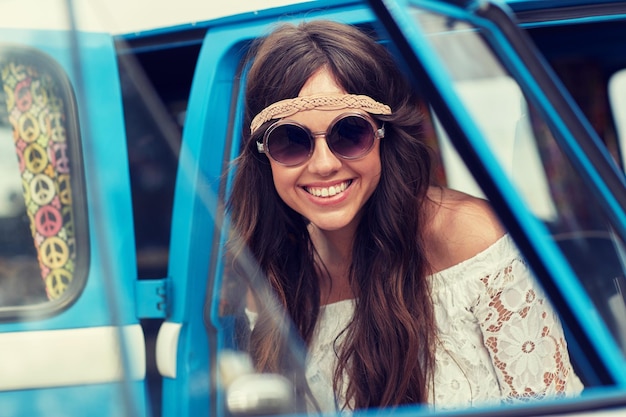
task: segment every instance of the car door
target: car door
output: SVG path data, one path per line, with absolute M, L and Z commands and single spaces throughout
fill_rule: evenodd
M 622 172 L 578 108 L 522 31 L 516 26 L 506 5 L 485 2 L 479 8 L 464 2 L 401 1 L 383 2 L 371 1 L 373 6 L 433 109 L 445 166 L 452 168 L 462 159 L 467 169 L 462 171 L 446 170 L 447 180 L 452 186 L 487 197 L 495 208 L 557 308 L 567 332 L 573 361 L 586 386 L 585 394 L 604 394 L 607 407 L 613 407 L 624 386 L 624 277 L 624 178 Z M 595 406 L 582 401 L 577 405 L 519 411 L 530 415 L 568 410 L 593 410 Z M 466 181 L 470 175 L 475 181 Z
M 223 205 L 231 183 L 226 170 L 238 153 L 241 129 L 242 85 L 246 73 L 241 63 L 251 42 L 268 31 L 276 22 L 318 18 L 333 19 L 376 30 L 421 88 L 433 116 L 432 139 L 443 160 L 443 178 L 456 187 L 489 198 L 551 296 L 563 319 L 576 365 L 590 391 L 589 397 L 610 405 L 620 401 L 624 379 L 621 370 L 620 313 L 623 303 L 613 286 L 621 281 L 604 280 L 598 289 L 589 285 L 595 278 L 585 279 L 586 273 L 573 261 L 590 257 L 588 236 L 599 236 L 607 248 L 622 247 L 619 205 L 607 188 L 614 180 L 596 176 L 597 167 L 613 170 L 602 153 L 590 162 L 576 152 L 570 126 L 563 127 L 560 113 L 551 106 L 558 98 L 545 96 L 496 25 L 451 1 L 398 2 L 388 6 L 404 18 L 399 18 L 378 1 L 371 3 L 322 1 L 236 16 L 196 26 L 206 31 L 198 57 L 185 114 L 176 179 L 167 277 L 168 309 L 156 343 L 156 363 L 163 380 L 163 416 L 228 415 L 232 413 L 278 414 L 290 400 L 290 389 L 266 374 L 239 391 L 240 399 L 274 398 L 278 392 L 277 408 L 259 410 L 251 401 L 248 408 L 234 408 L 224 381 L 228 373 L 220 372 L 220 363 L 230 364 L 229 370 L 245 365 L 245 356 L 229 355 L 240 348 L 241 310 L 247 285 L 233 280 L 224 244 L 229 232 Z M 481 88 L 457 82 L 466 78 L 462 65 L 453 65 L 437 56 L 441 52 L 429 44 L 448 34 L 481 32 L 488 41 L 472 39 L 472 46 L 481 46 L 484 53 L 470 61 L 479 69 L 484 58 L 499 75 L 506 68 L 502 83 Z M 490 138 L 498 133 L 483 112 L 472 105 L 476 92 L 508 92 L 507 110 L 514 109 L 505 119 L 519 136 L 508 134 L 506 146 Z M 568 211 L 576 201 L 568 198 L 568 191 L 578 186 L 601 204 L 591 211 L 591 217 L 613 228 L 567 228 L 589 214 L 578 210 Z M 516 410 L 517 415 L 536 415 L 562 411 L 568 407 L 561 401 L 553 406 L 532 406 Z M 301 346 L 295 337 L 292 342 L 295 367 L 302 358 Z M 502 410 L 465 411 L 465 415 L 498 415 Z M 564 178 L 556 178 L 550 167 L 563 165 Z M 544 159 L 562 147 L 570 150 L 555 159 Z M 583 179 L 570 169 L 572 164 L 584 167 Z M 434 20 L 416 22 L 410 18 L 434 14 Z M 566 250 L 562 238 L 578 247 L 573 253 Z M 593 401 L 573 404 L 583 410 L 593 406 Z M 445 25 L 451 22 L 464 22 L 454 30 Z M 431 412 L 411 407 L 409 413 Z M 475 186 L 468 183 L 467 176 L 475 177 Z M 424 26 L 433 32 L 422 34 Z M 520 166 L 528 168 L 519 175 Z
M 223 246 L 228 232 L 223 203 L 230 183 L 224 174 L 238 152 L 241 127 L 241 90 L 240 77 L 242 60 L 250 43 L 279 19 L 297 20 L 302 16 L 341 19 L 359 24 L 373 21 L 373 15 L 369 9 L 353 2 L 316 2 L 315 7 L 305 3 L 240 15 L 206 23 L 206 32 L 198 57 L 185 114 L 174 199 L 168 276 L 173 287 L 171 311 L 160 330 L 157 342 L 157 362 L 163 376 L 163 416 L 214 416 L 227 414 L 218 367 L 220 353 L 236 344 L 232 333 L 239 324 L 233 312 L 243 299 L 242 289 L 223 278 L 229 269 Z
M 10 2 L 0 5 L 0 70 L 2 77 L 0 160 L 0 345 L 0 414 L 8 416 L 58 415 L 71 416 L 147 415 L 148 411 L 145 392 L 145 342 L 136 307 L 159 301 L 137 284 L 129 177 L 119 78 L 112 38 L 104 33 L 76 33 L 74 16 L 63 2 Z

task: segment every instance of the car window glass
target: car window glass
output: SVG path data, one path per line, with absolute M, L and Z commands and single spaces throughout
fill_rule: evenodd
M 414 9 L 414 17 L 425 31 L 430 44 L 453 81 L 453 88 L 484 136 L 491 151 L 530 209 L 548 228 L 551 238 L 558 244 L 622 350 L 626 350 L 626 308 L 624 302 L 625 279 L 624 244 L 613 232 L 602 210 L 592 198 L 589 190 L 558 145 L 549 126 L 497 58 L 480 32 L 470 24 L 460 21 L 452 21 L 445 16 Z M 458 172 L 458 157 L 444 139 L 442 144 L 445 168 L 452 185 L 480 195 L 475 184 L 466 181 L 467 172 Z
M 79 146 L 74 113 L 73 94 L 61 68 L 52 58 L 28 48 L 7 47 L 0 49 L 0 64 L 2 91 L 0 105 L 0 224 L 0 313 L 11 316 L 12 307 L 34 305 L 54 301 L 64 304 L 78 292 L 84 283 L 85 269 L 76 267 L 83 264 L 77 257 L 76 232 L 84 234 L 87 230 L 77 230 L 75 222 L 75 202 L 72 179 L 76 180 L 80 174 L 75 161 Z
M 19 167 L 19 161 L 15 149 L 12 128 L 6 118 L 0 131 L 0 260 L 0 305 L 5 306 L 29 304 L 41 302 L 47 300 L 44 281 L 42 279 L 35 248 L 30 231 L 30 222 L 26 211 L 26 207 Z

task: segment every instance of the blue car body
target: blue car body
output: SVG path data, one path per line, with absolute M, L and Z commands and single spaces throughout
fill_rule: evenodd
M 568 83 L 568 61 L 577 63 L 576 48 L 562 48 L 571 32 L 590 34 L 578 44 L 593 62 L 596 74 L 616 74 L 626 68 L 626 42 L 618 40 L 626 17 L 626 1 L 516 0 L 495 3 L 457 0 L 336 1 L 320 0 L 199 20 L 191 15 L 188 23 L 116 33 L 87 26 L 80 12 L 85 5 L 68 1 L 56 28 L 25 21 L 0 25 L 0 67 L 7 111 L 0 114 L 6 133 L 0 153 L 18 160 L 0 159 L 3 175 L 16 180 L 0 184 L 0 228 L 0 357 L 0 416 L 229 416 L 217 369 L 220 353 L 235 346 L 236 317 L 225 312 L 223 294 L 227 284 L 224 245 L 229 229 L 223 206 L 232 179 L 225 175 L 240 146 L 244 70 L 241 65 L 251 41 L 267 33 L 276 22 L 330 19 L 376 30 L 421 92 L 432 120 L 433 140 L 442 158 L 442 180 L 488 197 L 554 303 L 566 328 L 571 355 L 588 390 L 580 398 L 458 411 L 454 415 L 512 415 L 527 416 L 605 411 L 610 416 L 626 412 L 625 305 L 620 285 L 625 276 L 626 194 L 624 175 L 626 132 L 619 131 L 626 109 L 612 103 L 607 84 L 602 82 L 604 112 L 614 112 L 601 130 L 595 118 L 599 109 L 578 96 L 577 82 Z M 494 147 L 488 119 L 475 104 L 463 65 L 444 53 L 437 39 L 478 32 L 483 52 L 496 63 L 509 92 L 524 99 L 535 118 L 528 126 L 552 132 L 539 154 L 545 174 L 537 183 L 516 176 L 523 149 L 511 144 L 510 167 Z M 555 184 L 566 190 L 546 204 L 534 206 L 535 191 Z M 434 411 L 419 406 L 377 411 L 392 414 L 430 415 Z M 588 198 L 589 211 L 580 212 L 571 185 Z M 546 162 L 543 152 L 562 152 L 562 157 Z M 452 172 L 452 165 L 466 165 L 465 171 Z M 600 271 L 586 280 L 586 269 Z M 570 233 L 579 239 L 560 238 Z

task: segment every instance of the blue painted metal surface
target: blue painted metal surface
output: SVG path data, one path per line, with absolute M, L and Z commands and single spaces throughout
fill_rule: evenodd
M 86 199 L 89 229 L 77 233 L 88 233 L 89 247 L 77 248 L 78 256 L 87 256 L 89 260 L 86 284 L 76 300 L 67 308 L 50 316 L 21 322 L 0 324 L 0 332 L 12 332 L 96 327 L 113 325 L 118 326 L 139 323 L 134 310 L 136 269 L 130 184 L 121 98 L 121 89 L 112 38 L 103 34 L 80 34 L 76 44 L 80 51 L 78 67 L 69 47 L 71 34 L 67 32 L 14 30 L 1 32 L 0 37 L 3 41 L 32 47 L 48 55 L 61 66 L 68 76 L 78 100 L 78 116 L 83 151 Z M 119 383 L 0 393 L 0 414 L 15 416 L 45 415 L 54 406 L 63 407 L 63 416 L 100 415 L 122 415 L 130 409 L 145 416 L 146 408 L 144 381 L 125 384 Z M 123 397 L 130 401 L 112 401 L 120 392 L 122 385 L 129 391 Z M 81 71 L 83 84 L 77 82 L 76 70 Z M 97 234 L 95 225 L 104 225 Z M 49 359 L 54 362 L 54 351 Z M 4 414 L 8 410 L 15 410 L 10 414 Z
M 234 87 L 233 80 L 243 53 L 245 43 L 267 32 L 277 19 L 284 21 L 321 16 L 351 23 L 370 21 L 374 18 L 369 11 L 361 7 L 334 7 L 310 11 L 300 5 L 289 8 L 290 18 L 285 17 L 285 9 L 276 10 L 252 21 L 243 15 L 241 22 L 229 21 L 227 25 L 218 25 L 209 29 L 199 57 L 189 102 L 181 152 L 174 207 L 169 274 L 176 289 L 169 320 L 183 324 L 178 354 L 178 369 L 182 370 L 175 380 L 165 378 L 163 384 L 164 416 L 195 416 L 216 409 L 214 404 L 208 404 L 210 356 L 217 354 L 208 347 L 204 318 L 197 312 L 205 310 L 206 294 L 217 297 L 219 293 L 221 262 L 221 246 L 224 236 L 219 228 L 222 223 L 221 201 L 217 197 L 220 191 L 219 184 L 226 162 L 223 155 L 231 155 L 237 150 L 241 126 L 239 121 L 229 121 L 229 115 L 233 101 Z M 210 303 L 210 326 L 218 326 L 215 303 Z M 206 289 L 206 277 L 212 273 L 217 277 L 212 288 Z M 231 150 L 225 150 L 225 137 L 235 137 Z M 298 16 L 296 12 L 305 10 L 306 16 Z M 220 339 L 217 346 L 223 346 L 224 341 Z
M 136 281 L 135 290 L 135 309 L 137 318 L 166 318 L 168 315 L 170 299 L 172 295 L 171 283 L 169 279 L 159 279 L 149 280 L 145 279 Z
M 231 136 L 238 137 L 240 121 L 235 120 L 231 130 L 225 109 L 232 106 L 234 90 L 233 75 L 242 52 L 241 45 L 252 37 L 263 34 L 276 19 L 289 20 L 281 15 L 270 15 L 265 20 L 259 17 L 250 22 L 246 16 L 240 24 L 230 18 L 225 25 L 210 26 L 199 61 L 190 99 L 183 141 L 172 231 L 172 260 L 169 271 L 178 290 L 171 321 L 183 323 L 183 333 L 179 346 L 178 365 L 185 370 L 177 379 L 164 381 L 165 415 L 176 412 L 188 415 L 205 410 L 207 398 L 201 396 L 192 398 L 187 408 L 180 409 L 184 396 L 188 396 L 198 378 L 204 381 L 212 352 L 204 338 L 204 324 L 199 316 L 189 316 L 190 312 L 203 308 L 206 294 L 214 294 L 220 287 L 220 276 L 223 269 L 221 246 L 226 236 L 216 226 L 222 223 L 220 201 L 216 196 L 220 191 L 219 180 L 226 163 L 222 157 L 225 153 L 231 157 L 236 154 L 237 139 L 233 140 L 230 152 L 221 143 L 214 143 L 213 138 Z M 581 307 L 580 313 L 590 334 L 596 338 L 598 348 L 608 361 L 621 360 L 614 343 L 562 255 L 555 245 L 538 238 L 533 241 L 550 260 L 553 275 L 564 277 L 557 283 L 572 301 Z M 545 227 L 526 211 L 493 157 L 482 141 L 480 133 L 449 88 L 442 87 L 449 102 L 472 138 L 472 142 L 516 214 L 531 236 L 545 236 Z M 356 6 L 348 15 L 334 14 L 332 9 L 321 12 L 323 17 L 354 23 L 360 20 L 353 13 L 362 13 L 366 21 L 370 19 L 369 13 Z M 442 12 L 473 19 L 470 15 L 450 5 L 427 1 Z M 201 284 L 194 284 L 195 277 L 212 276 L 216 277 L 212 288 L 203 288 Z M 213 303 L 209 312 L 209 325 L 219 329 L 220 324 L 217 320 L 217 305 Z M 432 73 L 442 86 L 446 79 L 438 66 Z M 218 330 L 217 348 L 225 343 Z M 316 12 L 309 12 L 306 18 L 316 18 Z M 214 224 L 206 218 L 216 219 Z M 211 410 L 218 408 L 210 404 Z M 417 49 L 424 47 L 421 43 Z
M 79 104 L 78 121 L 85 119 L 84 111 L 97 112 L 98 117 L 92 118 L 92 125 L 86 135 L 85 126 L 81 125 L 81 138 L 83 145 L 89 224 L 93 226 L 97 222 L 117 225 L 107 229 L 107 235 L 100 241 L 106 244 L 106 248 L 101 247 L 97 238 L 93 233 L 89 234 L 91 248 L 89 274 L 85 288 L 76 303 L 68 310 L 47 320 L 3 325 L 3 331 L 10 331 L 80 327 L 111 324 L 110 306 L 104 298 L 106 281 L 117 286 L 114 303 L 119 303 L 119 311 L 124 311 L 120 324 L 136 323 L 130 307 L 134 305 L 134 283 L 136 267 L 131 200 L 124 126 L 121 102 L 121 88 L 115 58 L 115 53 L 110 35 L 84 34 L 80 37 L 87 102 Z M 44 31 L 40 32 L 16 30 L 0 32 L 1 40 L 34 46 L 60 64 L 76 89 L 74 69 L 68 49 L 68 33 Z M 102 275 L 104 261 L 111 264 L 114 280 Z M 103 203 L 99 207 L 93 204 L 95 197 Z M 103 259 L 103 254 L 111 255 Z
M 136 417 L 149 414 L 144 402 L 138 403 L 135 411 L 127 409 L 123 406 L 125 400 L 120 386 L 115 384 L 95 384 L 76 387 L 64 387 L 50 388 L 39 391 L 28 390 L 5 392 L 0 393 L 0 414 L 9 417 L 57 416 L 96 417 L 127 416 Z M 143 391 L 142 382 L 134 382 L 130 390 Z
M 187 110 L 176 188 L 168 278 L 172 286 L 167 312 L 155 308 L 152 292 L 162 288 L 165 280 L 137 283 L 130 184 L 121 99 L 121 89 L 112 40 L 108 35 L 88 34 L 77 38 L 80 46 L 79 67 L 68 52 L 68 32 L 2 31 L 1 39 L 35 46 L 58 61 L 76 85 L 76 70 L 80 67 L 83 92 L 79 95 L 79 120 L 83 121 L 84 159 L 91 246 L 89 274 L 82 294 L 71 307 L 61 313 L 42 320 L 1 324 L 0 331 L 22 331 L 138 323 L 138 317 L 160 317 L 182 325 L 178 346 L 177 377 L 163 380 L 163 417 L 220 415 L 223 405 L 212 384 L 211 367 L 216 350 L 227 345 L 225 324 L 218 319 L 216 298 L 222 285 L 224 229 L 221 197 L 228 192 L 229 183 L 221 184 L 223 170 L 238 152 L 242 120 L 229 118 L 235 105 L 234 114 L 241 115 L 241 91 L 237 91 L 234 77 L 248 41 L 266 33 L 277 20 L 290 21 L 320 17 L 351 23 L 371 22 L 376 19 L 361 1 L 325 1 L 303 4 L 225 18 L 200 24 L 163 28 L 123 37 L 128 40 L 203 27 L 207 32 L 199 58 Z M 558 287 L 571 303 L 578 306 L 578 319 L 606 363 L 623 363 L 623 357 L 555 244 L 540 237 L 547 235 L 546 227 L 529 214 L 481 137 L 480 131 L 450 87 L 449 79 L 421 32 L 415 28 L 403 8 L 410 3 L 397 0 L 396 19 L 411 41 L 416 53 L 424 63 L 487 170 L 532 242 L 545 257 Z M 52 398 L 63 410 L 63 415 L 117 415 L 123 412 L 123 400 L 117 403 L 119 384 L 58 388 L 42 391 L 0 393 L 0 410 L 17 410 L 12 415 L 33 415 L 41 411 L 32 397 L 41 394 L 42 401 Z M 575 148 L 575 143 L 529 75 L 521 67 L 517 74 L 545 109 L 547 115 Z M 453 2 L 415 1 L 420 5 L 491 28 L 490 24 L 454 6 Z M 509 0 L 509 4 L 519 9 L 561 6 L 564 1 Z M 132 397 L 140 416 L 146 413 L 143 382 L 131 383 Z M 513 62 L 519 63 L 496 33 L 495 39 Z M 624 387 L 626 376 L 617 368 L 614 377 Z M 610 202 L 611 196 L 595 176 L 593 180 Z M 398 415 L 418 412 L 416 406 L 397 411 Z M 216 339 L 209 344 L 207 326 Z M 570 0 L 568 6 L 589 2 Z M 95 225 L 107 225 L 97 234 Z M 586 168 L 592 173 L 593 167 L 586 161 Z M 586 157 L 575 149 L 579 158 Z M 104 407 L 92 407 L 95 402 Z

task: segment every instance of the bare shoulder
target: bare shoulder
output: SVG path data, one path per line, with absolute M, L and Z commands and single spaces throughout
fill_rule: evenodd
M 427 203 L 427 216 L 425 236 L 428 257 L 434 272 L 442 270 L 468 259 L 488 248 L 504 235 L 505 231 L 488 202 L 461 192 L 443 188 L 430 188 Z

